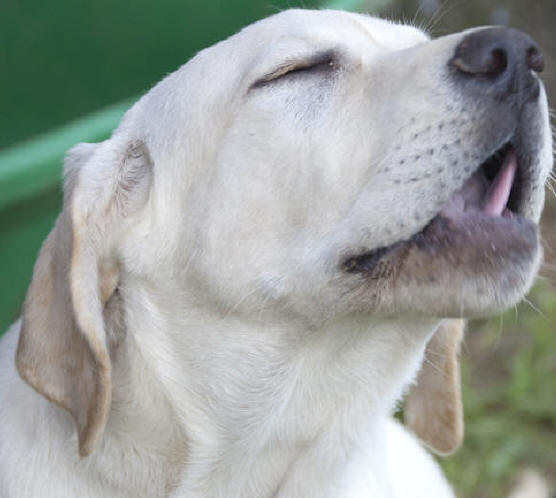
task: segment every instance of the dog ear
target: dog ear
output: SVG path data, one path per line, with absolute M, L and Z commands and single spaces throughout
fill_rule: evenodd
M 404 408 L 404 418 L 407 425 L 430 449 L 439 454 L 444 455 L 452 453 L 458 449 L 463 437 L 463 413 L 461 397 L 460 372 L 458 357 L 460 345 L 463 335 L 465 323 L 463 320 L 445 320 L 434 334 L 427 345 L 424 360 L 416 382 L 410 389 Z
M 145 145 L 141 142 L 129 143 L 115 137 L 99 144 L 79 144 L 68 153 L 65 164 L 64 207 L 54 227 L 41 248 L 23 307 L 22 325 L 16 356 L 16 364 L 20 376 L 37 391 L 51 401 L 70 412 L 77 425 L 80 456 L 89 455 L 103 432 L 111 403 L 111 365 L 103 315 L 103 307 L 117 287 L 119 277 L 117 247 L 117 240 L 129 226 L 128 218 L 146 203 L 151 181 L 151 160 Z

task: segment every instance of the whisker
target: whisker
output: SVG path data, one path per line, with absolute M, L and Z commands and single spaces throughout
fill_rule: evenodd
M 444 370 L 432 361 L 425 355 L 423 362 L 430 366 L 443 377 L 446 379 L 449 379 L 449 377 Z
M 545 319 L 547 319 L 547 316 L 536 306 L 526 297 L 525 298 L 524 296 L 523 301 L 530 306 L 532 310 L 539 314 L 539 315 Z
M 449 14 L 451 13 L 462 4 L 464 3 L 464 0 L 454 0 L 451 2 L 449 1 L 442 3 L 432 16 L 427 27 L 425 31 L 428 33 L 431 33 L 436 30 L 441 21 Z

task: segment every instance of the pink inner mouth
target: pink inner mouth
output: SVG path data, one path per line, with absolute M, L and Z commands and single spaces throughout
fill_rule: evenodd
M 501 166 L 500 170 L 492 182 L 486 194 L 482 212 L 490 216 L 501 216 L 507 208 L 506 207 L 514 181 L 517 168 L 517 157 L 515 152 L 512 148 L 506 155 Z
M 508 203 L 515 180 L 518 164 L 517 156 L 514 148 L 510 148 L 505 151 L 498 170 L 493 178 L 489 180 L 484 169 L 480 168 L 470 177 L 460 189 L 453 194 L 440 213 L 444 217 L 452 219 L 459 218 L 467 211 L 480 212 L 487 216 L 494 217 L 512 217 L 513 214 L 508 207 Z

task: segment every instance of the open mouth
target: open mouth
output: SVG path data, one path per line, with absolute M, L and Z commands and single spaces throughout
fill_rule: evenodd
M 444 208 L 438 214 L 447 218 L 452 218 L 460 216 L 467 212 L 475 212 L 494 217 L 498 216 L 511 217 L 518 214 L 522 180 L 518 174 L 518 162 L 516 152 L 510 143 L 507 143 L 481 165 L 459 190 L 455 192 Z
M 477 168 L 460 189 L 454 192 L 440 212 L 420 231 L 407 240 L 403 240 L 388 246 L 379 248 L 346 258 L 343 263 L 344 270 L 349 273 L 370 273 L 389 254 L 403 246 L 413 244 L 420 249 L 452 245 L 457 237 L 453 237 L 453 232 L 464 232 L 467 237 L 479 226 L 488 227 L 481 236 L 484 239 L 490 236 L 489 229 L 494 237 L 504 232 L 515 234 L 520 232 L 516 225 L 533 224 L 521 216 L 521 212 L 523 185 L 525 180 L 523 171 L 519 164 L 517 152 L 511 143 L 507 142 Z

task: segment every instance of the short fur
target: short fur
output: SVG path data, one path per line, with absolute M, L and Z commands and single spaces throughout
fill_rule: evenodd
M 407 420 L 424 442 L 441 453 L 452 450 L 462 437 L 456 356 L 460 327 L 443 319 L 494 313 L 517 302 L 532 283 L 540 258 L 536 227 L 543 204 L 542 187 L 552 162 L 545 90 L 517 116 L 504 103 L 468 93 L 449 78 L 448 63 L 465 32 L 433 40 L 415 28 L 342 11 L 289 11 L 271 17 L 204 51 L 152 89 L 129 110 L 110 139 L 100 144 L 79 144 L 67 154 L 63 211 L 39 254 L 21 318 L 1 340 L 0 359 L 0 498 L 274 497 L 307 498 L 447 497 L 454 496 L 435 462 L 409 432 L 391 418 L 392 411 L 412 382 Z M 437 238 L 437 246 L 427 248 L 409 241 L 429 223 L 464 181 L 470 164 L 479 165 L 511 130 L 529 163 L 522 214 L 530 221 L 527 229 L 501 233 L 471 226 L 461 238 Z M 361 275 L 345 265 L 355 255 L 394 244 L 395 250 L 379 266 Z M 418 376 L 427 343 L 440 326 L 429 347 L 430 355 Z M 428 364 L 438 365 L 447 377 L 430 372 Z M 487 256 L 496 242 L 497 258 Z

